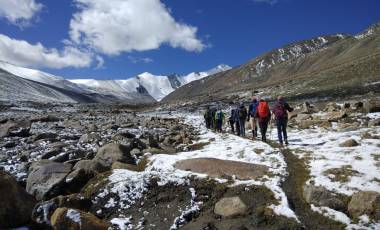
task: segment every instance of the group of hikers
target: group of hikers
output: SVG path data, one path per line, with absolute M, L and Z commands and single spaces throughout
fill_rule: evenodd
M 231 128 L 232 133 L 236 134 L 239 136 L 246 136 L 246 122 L 250 122 L 252 129 L 252 137 L 254 140 L 258 138 L 258 127 L 260 128 L 261 140 L 265 142 L 267 141 L 266 136 L 269 124 L 274 120 L 277 128 L 278 139 L 281 146 L 288 145 L 287 130 L 288 116 L 288 112 L 292 112 L 293 108 L 287 103 L 283 97 L 279 97 L 272 108 L 269 107 L 269 103 L 264 99 L 258 99 L 254 96 L 247 110 L 244 103 L 238 104 L 231 108 L 230 115 L 228 120 Z M 208 107 L 205 112 L 204 116 L 207 129 L 213 129 L 217 132 L 222 132 L 225 119 L 225 115 L 221 108 L 212 108 Z

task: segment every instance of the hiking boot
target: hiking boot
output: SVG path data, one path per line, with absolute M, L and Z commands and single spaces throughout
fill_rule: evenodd
M 285 141 L 285 145 L 289 145 L 288 141 L 286 139 Z
M 280 144 L 280 148 L 283 148 L 284 146 L 283 142 L 278 143 Z

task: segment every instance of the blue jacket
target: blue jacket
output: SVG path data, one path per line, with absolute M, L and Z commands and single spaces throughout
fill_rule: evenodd
M 256 115 L 257 108 L 259 104 L 259 102 L 257 101 L 252 102 L 249 106 L 248 115 L 250 117 L 255 117 Z

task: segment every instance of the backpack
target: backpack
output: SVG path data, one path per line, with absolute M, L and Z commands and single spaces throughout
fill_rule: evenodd
M 274 116 L 275 114 L 276 119 L 282 119 L 286 117 L 286 111 L 284 105 L 280 103 L 278 103 L 274 106 L 273 110 Z
M 257 112 L 259 117 L 261 118 L 265 118 L 269 116 L 270 114 L 270 112 L 269 107 L 267 102 L 260 102 L 257 108 Z
M 241 108 L 239 110 L 239 118 L 244 119 L 246 119 L 247 115 L 247 111 L 245 107 Z
M 249 112 L 251 117 L 255 117 L 256 115 L 258 105 L 257 101 L 256 103 L 252 103 L 249 107 Z
M 218 111 L 216 115 L 216 119 L 218 120 L 222 120 L 223 118 L 223 112 L 222 111 Z

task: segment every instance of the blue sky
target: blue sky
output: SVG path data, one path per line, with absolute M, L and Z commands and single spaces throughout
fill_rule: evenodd
M 193 0 L 189 1 L 173 0 L 10 0 L 5 0 L 0 3 L 0 59 L 20 65 L 39 69 L 69 78 L 89 78 L 106 79 L 131 77 L 145 71 L 155 74 L 185 73 L 206 70 L 222 63 L 234 66 L 241 64 L 265 52 L 289 43 L 322 35 L 341 33 L 356 34 L 372 24 L 380 21 L 380 1 L 376 0 L 214 0 Z

